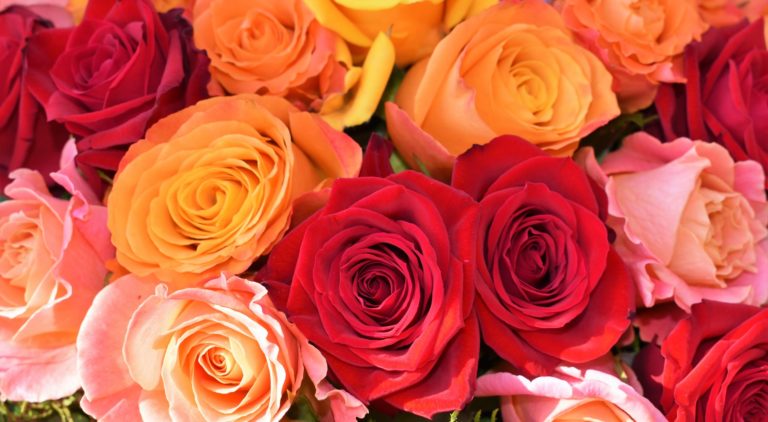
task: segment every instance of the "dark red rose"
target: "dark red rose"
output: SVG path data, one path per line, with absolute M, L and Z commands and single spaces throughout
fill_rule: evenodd
M 0 192 L 9 182 L 8 176 L 11 171 L 23 167 L 39 170 L 47 179 L 49 174 L 58 169 L 61 151 L 68 137 L 66 130 L 60 124 L 47 122 L 44 111 L 29 91 L 28 76 L 29 63 L 27 59 L 29 50 L 27 39 L 38 32 L 47 30 L 52 24 L 24 7 L 13 6 L 0 13 L 0 81 Z
M 30 60 L 35 62 L 37 70 L 32 81 L 33 93 L 44 104 L 48 119 L 63 123 L 78 140 L 78 163 L 93 185 L 98 179 L 94 169 L 115 170 L 128 146 L 143 137 L 146 129 L 157 120 L 207 97 L 206 85 L 209 80 L 207 57 L 193 46 L 191 25 L 182 17 L 180 8 L 159 15 L 150 0 L 132 0 L 110 1 L 90 1 L 83 20 L 78 27 L 40 33 L 31 42 L 36 48 Z
M 657 403 L 671 421 L 765 421 L 768 416 L 768 309 L 745 305 L 706 301 L 692 307 L 690 315 L 679 322 L 664 341 L 660 350 L 652 345 L 638 354 L 634 365 L 639 374 L 646 371 L 650 376 L 639 377 L 645 391 L 652 391 L 654 396 L 660 396 Z
M 474 287 L 472 283 L 476 213 L 476 203 L 465 194 L 419 173 L 409 171 L 386 177 L 363 177 L 339 180 L 334 183 L 327 205 L 286 236 L 271 253 L 262 278 L 290 284 L 285 309 L 288 316 L 323 353 L 336 380 L 359 399 L 386 408 L 398 408 L 427 418 L 436 413 L 462 408 L 472 397 L 479 357 L 479 330 L 473 310 Z M 279 302 L 281 285 L 268 282 L 272 294 Z
M 529 375 L 544 375 L 561 362 L 582 363 L 595 359 L 608 352 L 628 327 L 633 306 L 633 286 L 618 255 L 612 250 L 604 220 L 605 197 L 571 158 L 552 158 L 530 143 L 513 136 L 502 136 L 483 146 L 476 146 L 457 158 L 451 183 L 479 201 L 476 286 L 478 295 L 476 307 L 484 340 L 498 355 Z
M 687 80 L 685 84 L 662 84 L 657 96 L 656 103 L 664 138 L 671 140 L 684 136 L 692 139 L 717 142 L 726 147 L 736 160 L 752 159 L 758 161 L 764 168 L 768 168 L 768 57 L 763 28 L 763 18 L 750 24 L 746 22 L 723 28 L 714 28 L 705 33 L 701 42 L 694 42 L 686 48 L 684 55 L 684 75 Z

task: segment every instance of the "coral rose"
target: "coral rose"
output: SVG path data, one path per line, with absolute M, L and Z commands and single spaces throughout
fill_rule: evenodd
M 293 209 L 292 202 L 304 194 L 328 186 L 335 177 L 355 177 L 359 169 L 362 155 L 359 146 L 349 137 L 332 129 L 317 116 L 298 111 L 282 98 L 242 94 L 237 96 L 211 98 L 167 117 L 148 130 L 146 138 L 133 145 L 122 161 L 109 198 L 109 224 L 119 263 L 129 271 L 140 276 L 152 275 L 166 282 L 189 283 L 212 277 L 222 271 L 234 274 L 244 271 L 253 260 L 267 253 L 288 227 Z
M 580 139 L 619 114 L 615 96 L 611 89 L 611 76 L 600 61 L 592 53 L 576 44 L 557 13 L 551 6 L 536 0 L 526 0 L 519 2 L 506 2 L 485 11 L 460 24 L 439 43 L 430 57 L 416 64 L 407 74 L 396 96 L 396 104 L 387 103 L 387 125 L 394 144 L 408 165 L 417 169 L 421 163 L 432 175 L 444 180 L 449 179 L 451 166 L 456 157 L 474 144 L 483 144 L 502 134 L 518 135 L 554 155 L 569 155 L 574 152 Z
M 107 212 L 74 168 L 75 145 L 72 141 L 64 148 L 61 170 L 50 176 L 73 196 L 68 200 L 56 198 L 50 194 L 41 175 L 28 169 L 17 170 L 12 174 L 13 182 L 5 188 L 5 194 L 11 199 L 0 203 L 0 395 L 4 399 L 36 402 L 69 396 L 81 387 L 76 370 L 75 341 L 82 320 L 94 297 L 103 285 L 107 270 L 104 263 L 114 256 L 106 224 Z
M 293 0 L 274 2 L 269 0 L 255 1 L 200 0 L 195 3 L 193 23 L 196 43 L 207 52 L 211 62 L 210 68 L 212 76 L 227 92 L 270 94 L 284 97 L 300 108 L 318 111 L 337 108 L 344 102 L 342 97 L 354 81 L 359 78 L 360 68 L 352 69 L 350 54 L 345 44 L 331 31 L 321 26 L 301 0 Z M 385 82 L 390 73 L 384 69 L 379 69 Z
M 706 141 L 716 142 L 726 147 L 735 159 L 741 160 L 752 159 L 760 162 L 764 169 L 768 168 L 768 104 L 768 53 L 764 32 L 764 21 L 761 19 L 751 24 L 743 23 L 731 27 L 714 29 L 707 32 L 701 43 L 692 44 L 685 51 L 685 84 L 666 84 L 661 87 L 655 103 L 665 139 L 670 140 L 683 136 Z
M 614 76 L 614 88 L 624 111 L 632 111 L 647 107 L 653 102 L 658 82 L 683 82 L 682 67 L 682 54 L 686 45 L 695 40 L 699 40 L 702 34 L 708 27 L 698 12 L 699 0 L 639 0 L 625 1 L 603 0 L 561 0 L 562 14 L 567 26 L 576 32 L 581 41 L 600 57 Z
M 638 369 L 638 375 L 646 391 L 657 391 L 658 406 L 666 413 L 668 420 L 677 422 L 698 421 L 763 421 L 768 413 L 766 398 L 768 394 L 768 309 L 745 305 L 705 301 L 692 307 L 690 315 L 678 323 L 665 340 L 660 350 L 654 345 L 646 346 L 636 358 L 635 365 Z
M 763 186 L 765 176 L 759 165 L 752 161 L 735 162 L 724 148 L 716 144 L 682 138 L 664 144 L 646 133 L 638 133 L 627 137 L 619 150 L 607 155 L 600 168 L 585 150 L 586 166 L 597 181 L 605 187 L 609 201 L 610 225 L 617 233 L 615 247 L 630 268 L 643 304 L 648 307 L 660 302 L 672 301 L 683 310 L 689 311 L 691 305 L 705 299 L 761 305 L 768 300 L 768 229 L 768 207 Z
M 261 276 L 265 280 L 288 316 L 324 354 L 334 378 L 359 399 L 387 409 L 400 409 L 428 418 L 434 414 L 462 408 L 472 398 L 479 357 L 479 331 L 473 308 L 473 271 L 476 205 L 467 195 L 416 172 L 408 171 L 386 177 L 363 177 L 337 180 L 334 184 L 327 205 L 287 235 L 274 249 Z
M 606 354 L 628 328 L 633 307 L 632 283 L 619 257 L 611 247 L 604 221 L 604 195 L 571 158 L 549 156 L 522 139 L 505 135 L 485 145 L 474 147 L 457 159 L 453 174 L 452 185 L 468 193 L 479 202 L 476 269 L 475 283 L 478 295 L 476 306 L 484 341 L 501 357 L 527 374 L 546 375 L 562 362 L 584 363 Z
M 406 66 L 430 54 L 440 39 L 454 26 L 467 16 L 474 14 L 498 2 L 498 0 L 391 0 L 371 2 L 364 0 L 304 0 L 322 25 L 335 31 L 353 46 L 356 62 L 360 62 L 379 33 L 386 33 L 396 52 L 396 62 L 398 66 Z
M 51 23 L 24 7 L 11 7 L 0 12 L 0 57 L 5 65 L 0 68 L 0 189 L 4 188 L 10 181 L 7 175 L 14 170 L 24 167 L 39 170 L 50 183 L 49 173 L 56 170 L 60 156 L 60 152 L 68 137 L 66 130 L 62 125 L 54 122 L 47 122 L 43 108 L 32 96 L 27 82 L 29 45 L 27 40 L 36 33 L 51 28 Z M 0 10 L 4 9 L 3 5 L 0 1 Z
M 208 58 L 193 46 L 190 24 L 181 16 L 181 9 L 159 15 L 149 0 L 123 0 L 119 1 L 90 1 L 82 24 L 75 27 L 41 32 L 30 41 L 30 90 L 44 106 L 48 119 L 63 123 L 78 140 L 78 164 L 94 188 L 102 187 L 97 169 L 115 171 L 128 146 L 144 136 L 146 129 L 159 119 L 207 96 L 206 85 L 210 77 L 207 70 Z
M 103 421 L 159 421 L 247 420 L 280 421 L 298 395 L 309 394 L 318 405 L 314 410 L 325 420 L 352 421 L 368 412 L 361 403 L 344 391 L 333 389 L 325 379 L 327 368 L 324 358 L 283 315 L 275 309 L 263 285 L 235 277 L 227 279 L 223 275 L 202 285 L 169 293 L 167 286 L 127 275 L 107 286 L 96 298 L 84 321 L 78 339 L 78 370 L 83 382 L 84 397 L 80 404 L 87 413 Z
M 366 123 L 374 112 L 385 89 L 394 62 L 394 52 L 383 34 L 373 44 L 374 48 L 362 67 L 353 66 L 349 48 L 339 36 L 319 24 L 302 0 L 291 0 L 276 2 L 269 0 L 252 1 L 200 0 L 194 5 L 194 26 L 196 44 L 206 50 L 211 60 L 210 70 L 217 85 L 210 87 L 213 94 L 223 90 L 232 93 L 252 93 L 282 96 L 301 109 L 319 112 L 332 126 L 339 128 Z

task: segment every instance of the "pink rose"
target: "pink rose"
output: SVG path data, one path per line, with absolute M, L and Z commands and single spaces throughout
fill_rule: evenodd
M 314 385 L 314 398 L 309 398 L 321 418 L 329 420 L 354 420 L 367 412 L 362 404 L 346 392 L 333 389 L 325 379 L 327 368 L 325 360 L 316 348 L 310 346 L 304 335 L 275 309 L 263 285 L 236 277 L 212 279 L 199 287 L 169 292 L 166 285 L 129 275 L 114 281 L 97 296 L 85 319 L 78 340 L 78 365 L 85 395 L 80 405 L 87 413 L 104 421 L 143 420 L 278 420 L 285 416 L 295 397 L 303 392 L 303 384 Z
M 494 373 L 483 375 L 478 379 L 477 396 L 500 396 L 503 422 L 534 421 L 546 422 L 553 421 L 600 421 L 604 422 L 653 421 L 665 421 L 664 415 L 649 402 L 642 394 L 609 373 L 593 369 L 582 370 L 571 367 L 559 367 L 555 376 L 546 376 L 530 379 L 509 373 Z
M 73 25 L 73 17 L 67 8 L 69 0 L 0 0 L 0 12 L 12 6 L 23 6 L 27 8 L 42 17 L 51 21 L 56 28 L 69 27 Z
M 80 386 L 76 369 L 75 340 L 82 320 L 95 295 L 103 285 L 106 273 L 105 262 L 115 256 L 106 225 L 106 211 L 75 170 L 73 162 L 77 150 L 72 140 L 64 148 L 61 171 L 51 174 L 52 179 L 73 196 L 67 200 L 51 196 L 41 174 L 27 169 L 16 170 L 11 175 L 12 181 L 4 191 L 10 200 L 0 203 L 0 395 L 3 399 L 37 401 L 61 398 L 75 392 Z
M 735 162 L 721 145 L 682 138 L 666 144 L 645 133 L 637 133 L 626 138 L 621 149 L 608 155 L 599 168 L 593 158 L 584 156 L 588 170 L 606 190 L 609 201 L 609 225 L 617 232 L 616 249 L 625 261 L 634 277 L 643 304 L 648 307 L 660 302 L 674 301 L 677 306 L 689 313 L 692 304 L 708 299 L 726 302 L 760 305 L 768 300 L 768 245 L 766 225 L 768 218 L 763 171 L 758 163 L 751 161 Z

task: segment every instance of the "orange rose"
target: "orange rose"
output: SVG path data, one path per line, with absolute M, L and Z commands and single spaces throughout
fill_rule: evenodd
M 373 113 L 386 85 L 394 60 L 393 51 L 385 46 L 378 48 L 370 60 L 376 62 L 375 70 L 371 66 L 353 67 L 349 49 L 345 42 L 330 30 L 321 26 L 301 0 L 199 0 L 195 2 L 193 23 L 196 44 L 206 51 L 211 61 L 210 69 L 213 78 L 220 86 L 212 86 L 211 93 L 218 93 L 222 89 L 230 93 L 252 93 L 282 96 L 301 109 L 316 111 L 328 116 L 328 121 L 336 127 L 355 125 L 366 122 Z M 353 109 L 351 102 L 365 102 L 362 108 L 358 105 Z
M 657 85 L 661 82 L 685 82 L 682 73 L 682 54 L 686 46 L 694 40 L 700 40 L 702 34 L 708 27 L 698 12 L 699 2 L 695 0 L 639 0 L 625 1 L 603 0 L 562 0 L 557 3 L 562 7 L 562 14 L 567 26 L 575 31 L 583 42 L 587 45 L 604 61 L 616 79 L 614 88 L 624 111 L 633 111 L 649 106 L 654 99 Z
M 432 175 L 442 179 L 448 179 L 455 158 L 474 144 L 483 144 L 502 134 L 517 135 L 555 155 L 569 155 L 574 152 L 580 139 L 618 114 L 619 110 L 611 88 L 612 78 L 601 62 L 592 53 L 575 43 L 558 14 L 552 7 L 540 1 L 530 0 L 500 4 L 460 24 L 439 43 L 431 57 L 416 64 L 407 74 L 396 96 L 396 104 L 387 103 L 387 125 L 394 143 L 406 162 L 413 167 L 423 164 Z
M 382 0 L 375 1 L 362 0 L 303 0 L 323 25 L 334 30 L 353 46 L 356 62 L 361 61 L 379 33 L 388 33 L 396 53 L 397 66 L 405 66 L 429 55 L 441 38 L 454 26 L 467 16 L 474 14 L 498 2 L 498 0 Z
M 284 99 L 243 94 L 231 97 L 218 97 L 205 100 L 161 120 L 148 130 L 146 138 L 133 145 L 122 160 L 108 201 L 109 225 L 119 264 L 134 274 L 187 284 L 214 276 L 222 272 L 233 274 L 241 273 L 257 258 L 268 252 L 288 227 L 295 199 L 327 186 L 337 177 L 353 177 L 358 173 L 362 158 L 359 146 L 349 137 L 332 129 L 318 117 L 305 112 L 299 112 Z

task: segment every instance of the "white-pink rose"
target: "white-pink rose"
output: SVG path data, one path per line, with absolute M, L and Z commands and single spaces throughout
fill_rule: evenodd
M 105 262 L 115 256 L 106 224 L 106 210 L 75 170 L 73 160 L 76 153 L 74 142 L 70 141 L 65 147 L 62 158 L 62 169 L 50 177 L 72 195 L 70 199 L 60 199 L 51 195 L 41 174 L 27 169 L 16 170 L 11 174 L 12 182 L 5 188 L 5 195 L 11 199 L 0 203 L 0 395 L 3 399 L 33 401 L 41 401 L 69 396 L 80 388 L 76 367 L 75 341 L 82 320 L 95 295 L 104 284 L 106 273 Z
M 486 374 L 478 378 L 476 394 L 479 397 L 500 397 L 502 418 L 504 422 L 521 422 L 532 421 L 543 422 L 576 421 L 627 422 L 637 421 L 650 422 L 665 421 L 664 415 L 636 390 L 616 377 L 600 370 L 588 369 L 584 370 L 571 367 L 559 367 L 554 376 L 545 376 L 532 379 L 504 372 Z
M 227 278 L 223 275 L 198 287 L 169 292 L 165 285 L 127 275 L 110 284 L 96 298 L 84 321 L 78 340 L 78 367 L 85 395 L 80 405 L 86 412 L 102 421 L 163 420 L 186 421 L 276 421 L 284 417 L 297 395 L 311 393 L 309 399 L 322 419 L 342 421 L 364 416 L 367 410 L 359 401 L 344 391 L 336 390 L 325 380 L 327 369 L 325 359 L 285 317 L 282 313 L 276 310 L 262 285 L 236 277 Z
M 768 208 L 764 189 L 764 173 L 759 164 L 752 161 L 735 162 L 724 148 L 717 144 L 681 138 L 665 144 L 646 133 L 638 133 L 627 137 L 619 150 L 608 155 L 600 166 L 587 151 L 580 157 L 591 175 L 605 187 L 609 201 L 609 225 L 617 232 L 616 249 L 628 265 L 634 277 L 643 306 L 650 307 L 659 302 L 673 302 L 688 313 L 691 305 L 706 299 L 762 306 L 768 299 L 768 232 Z

